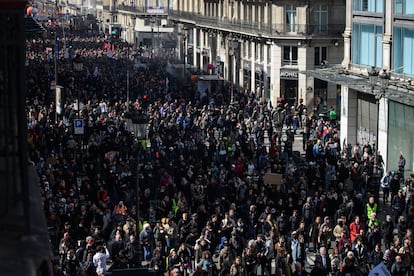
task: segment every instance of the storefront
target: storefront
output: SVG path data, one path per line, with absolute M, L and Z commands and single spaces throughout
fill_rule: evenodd
M 385 169 L 389 171 L 398 169 L 397 164 L 400 155 L 402 154 L 406 160 L 406 164 L 405 168 L 406 176 L 414 171 L 414 120 L 414 99 L 403 84 L 399 82 L 392 82 L 392 84 L 385 88 L 383 96 L 377 101 L 375 96 L 378 91 L 379 87 L 371 88 L 368 76 L 353 75 L 340 69 L 329 68 L 324 70 L 309 70 L 303 73 L 315 78 L 315 83 L 321 81 L 335 84 L 340 94 L 340 128 L 341 143 L 355 145 L 356 141 L 362 144 L 367 141 L 371 144 L 375 143 L 383 158 L 385 165 Z
M 398 168 L 397 164 L 400 154 L 402 154 L 406 160 L 405 171 L 414 171 L 414 119 L 414 107 L 393 101 L 388 101 L 388 151 L 387 158 L 388 170 L 394 170 Z
M 280 87 L 281 95 L 282 97 L 284 102 L 291 104 L 289 105 L 293 105 L 298 102 L 297 101 L 298 97 L 298 77 L 299 73 L 298 70 L 290 69 L 281 69 L 280 72 L 280 77 L 281 83 L 280 81 L 281 89 Z

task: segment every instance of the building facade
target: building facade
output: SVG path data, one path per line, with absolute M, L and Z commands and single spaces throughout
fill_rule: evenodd
M 31 17 L 28 21 L 24 16 L 26 14 L 27 2 L 22 0 L 1 0 L 0 5 L 0 23 L 5 27 L 0 30 L 0 96 L 0 155 L 0 228 L 2 233 L 0 240 L 2 247 L 0 251 L 0 270 L 2 275 L 37 275 L 41 276 L 50 274 L 49 266 L 53 256 L 50 246 L 46 219 L 43 212 L 41 197 L 38 186 L 39 182 L 34 165 L 29 164 L 29 157 L 27 137 L 26 102 L 27 83 L 25 55 L 26 47 L 26 39 L 35 33 L 44 31 Z
M 407 0 L 346 0 L 346 28 L 344 34 L 344 58 L 341 65 L 335 68 L 317 70 L 307 73 L 316 78 L 328 81 L 341 86 L 342 97 L 341 114 L 341 140 L 345 143 L 354 144 L 358 141 L 361 145 L 367 141 L 376 145 L 384 159 L 386 170 L 398 170 L 397 162 L 401 154 L 406 158 L 406 173 L 413 171 L 414 165 L 413 125 L 414 103 L 412 79 L 414 75 L 414 58 L 412 54 L 414 45 L 414 2 Z M 386 87 L 381 86 L 381 78 L 370 84 L 368 73 L 372 68 L 379 72 L 384 71 L 392 77 Z
M 302 72 L 342 61 L 343 51 L 343 35 L 345 23 L 345 3 L 339 0 L 319 1 L 274 1 L 200 0 L 196 1 L 173 0 L 169 13 L 169 18 L 176 23 L 179 52 L 185 56 L 181 59 L 205 72 L 214 67 L 213 74 L 219 74 L 240 89 L 246 88 L 255 92 L 258 97 L 275 102 L 282 99 L 291 103 L 302 101 L 310 108 L 317 107 L 321 112 L 331 105 L 337 105 L 337 85 L 321 80 L 317 80 L 300 72 Z

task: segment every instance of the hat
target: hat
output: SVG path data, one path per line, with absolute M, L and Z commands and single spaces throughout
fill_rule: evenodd
M 292 234 L 292 236 L 296 236 L 297 235 L 297 231 L 293 231 Z
M 198 217 L 198 214 L 197 213 L 193 213 L 192 216 L 193 217 Z
M 359 164 L 357 163 L 355 163 L 354 166 L 356 168 L 358 168 Z

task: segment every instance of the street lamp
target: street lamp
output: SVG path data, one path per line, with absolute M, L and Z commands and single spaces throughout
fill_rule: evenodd
M 375 66 L 372 66 L 368 72 L 368 77 L 369 75 L 370 84 L 373 91 L 375 86 L 376 85 L 379 73 Z
M 383 69 L 381 73 L 379 73 L 380 83 L 381 89 L 385 91 L 386 88 L 388 87 L 390 78 L 390 73 L 387 72 L 386 69 Z
M 78 72 L 82 72 L 83 70 L 83 64 L 82 60 L 78 57 L 75 57 L 73 61 L 73 67 L 74 71 Z M 78 92 L 77 97 L 78 95 L 77 103 L 78 119 L 80 116 L 80 91 L 78 87 Z
M 374 166 L 373 170 L 374 176 L 378 176 L 378 155 L 379 133 L 379 108 L 380 100 L 385 96 L 386 90 L 389 84 L 390 74 L 384 69 L 379 73 L 373 65 L 368 72 L 369 77 L 371 86 L 371 90 L 375 96 L 376 103 L 377 109 L 376 132 L 376 144 L 374 149 L 375 151 L 374 162 Z M 378 77 L 380 80 L 380 85 L 379 89 L 374 89 L 377 84 Z
M 146 129 L 148 121 L 148 118 L 146 114 L 142 112 L 134 110 L 134 111 L 126 113 L 125 117 L 127 122 L 127 126 L 130 131 L 135 137 L 138 141 L 139 144 L 141 139 L 142 140 L 146 139 Z M 139 170 L 138 165 L 137 163 L 135 168 L 136 172 L 136 214 L 137 218 L 136 223 L 137 235 L 139 235 L 140 208 L 140 193 Z M 141 253 L 141 245 L 139 242 L 139 250 Z
M 184 28 L 183 43 L 183 80 L 185 84 L 186 71 L 187 55 L 187 43 L 186 45 L 187 39 L 187 30 L 188 29 Z
M 127 126 L 130 131 L 135 137 L 138 141 L 136 142 L 140 143 L 140 140 L 146 139 L 146 129 L 148 121 L 147 115 L 143 112 L 135 110 L 131 112 L 127 112 L 125 116 L 127 122 Z M 139 227 L 140 223 L 140 188 L 139 169 L 138 162 L 135 167 L 136 187 L 136 222 L 137 236 L 139 235 L 140 231 Z M 138 238 L 138 248 L 140 256 L 141 256 L 139 260 L 141 264 L 142 259 L 141 244 Z

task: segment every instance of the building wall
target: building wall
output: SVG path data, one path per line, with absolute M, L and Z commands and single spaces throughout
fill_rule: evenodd
M 383 156 L 387 170 L 395 169 L 399 153 L 407 154 L 407 170 L 411 172 L 414 168 L 412 153 L 414 148 L 410 141 L 412 137 L 405 121 L 409 122 L 410 114 L 413 106 L 410 95 L 414 90 L 410 80 L 414 75 L 414 58 L 411 54 L 414 50 L 414 2 L 407 0 L 398 1 L 390 0 L 381 0 L 367 1 L 368 5 L 364 5 L 364 1 L 347 0 L 346 6 L 347 24 L 345 34 L 344 59 L 342 63 L 344 67 L 350 69 L 350 73 L 367 75 L 367 71 L 373 65 L 379 70 L 384 69 L 391 73 L 391 79 L 390 86 L 386 87 L 384 96 L 377 105 L 378 114 L 372 114 L 370 121 L 375 120 L 376 130 L 374 125 L 370 131 L 373 132 L 373 137 L 377 137 L 378 148 Z M 346 93 L 343 98 L 343 111 L 341 108 L 341 116 L 350 116 L 346 112 L 350 107 L 351 101 Z M 348 136 L 358 132 L 358 128 L 352 129 L 351 125 L 347 123 Z M 380 91 L 379 82 L 372 91 L 376 93 Z M 393 91 L 407 91 L 397 97 Z M 359 102 L 357 108 L 360 109 L 366 102 Z M 368 92 L 360 90 L 356 93 L 363 94 Z M 344 99 L 346 95 L 349 99 Z M 371 85 L 367 82 L 367 86 Z
M 256 2 L 234 1 L 198 1 L 198 12 L 184 0 L 175 0 L 173 7 L 173 20 L 185 24 L 188 28 L 203 29 L 213 32 L 218 40 L 217 44 L 210 45 L 206 44 L 210 54 L 209 58 L 213 63 L 219 55 L 225 79 L 230 79 L 230 75 L 232 63 L 228 60 L 230 48 L 226 40 L 240 40 L 240 72 L 239 83 L 234 84 L 241 89 L 248 88 L 258 92 L 258 98 L 264 95 L 274 103 L 280 98 L 285 96 L 287 89 L 293 89 L 297 102 L 301 97 L 310 108 L 313 103 L 313 93 L 306 92 L 313 87 L 313 79 L 298 73 L 292 79 L 280 78 L 280 73 L 288 70 L 297 72 L 315 68 L 314 50 L 315 45 L 329 48 L 327 59 L 333 64 L 340 63 L 343 44 L 341 40 L 344 28 L 340 29 L 336 33 L 332 33 L 330 29 L 324 34 L 319 30 L 324 27 L 333 28 L 338 25 L 344 27 L 345 21 L 345 6 L 343 1 L 312 1 L 311 6 L 306 5 L 303 1 L 279 1 L 275 3 L 271 1 Z M 284 46 L 289 46 L 297 48 L 297 54 L 291 62 L 284 61 Z M 324 17 L 326 21 L 322 24 L 315 26 L 315 10 L 322 10 L 321 6 L 327 9 L 317 18 Z M 336 103 L 336 86 L 328 86 L 329 97 Z M 292 16 L 288 19 L 286 15 L 288 8 L 296 13 L 294 21 Z M 200 63 L 193 59 L 193 65 L 203 69 Z M 334 41 L 340 42 L 334 46 Z

